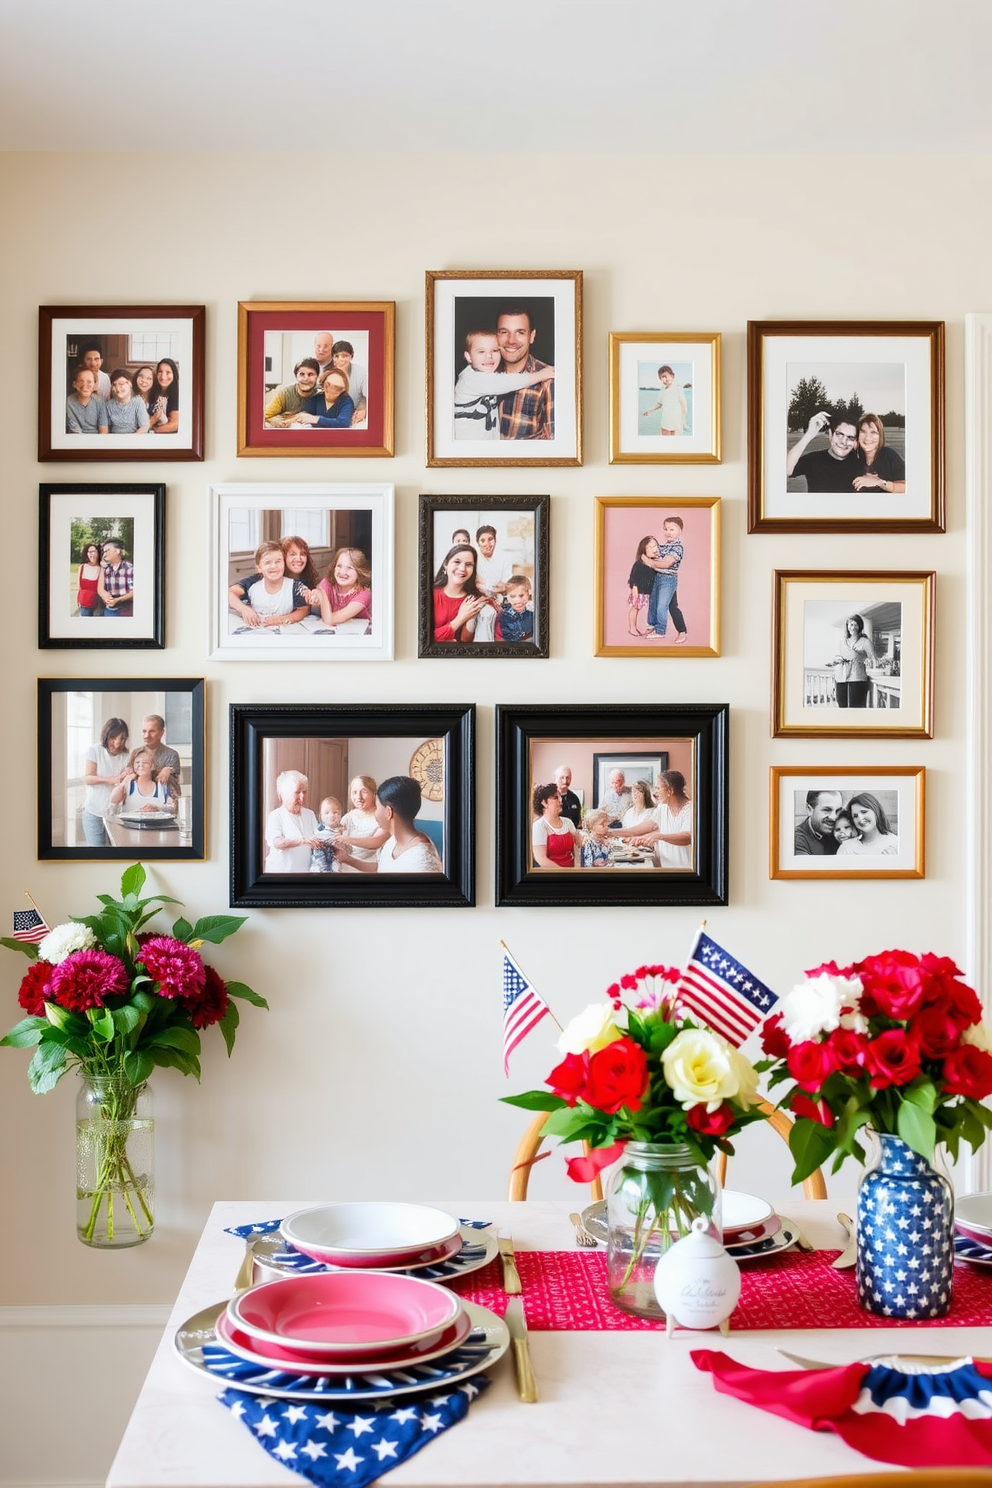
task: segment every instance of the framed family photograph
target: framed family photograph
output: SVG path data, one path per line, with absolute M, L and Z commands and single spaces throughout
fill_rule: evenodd
M 720 499 L 715 497 L 616 497 L 597 497 L 594 555 L 595 654 L 599 656 L 674 656 L 711 657 L 720 656 Z
M 839 766 L 835 767 L 773 766 L 770 773 L 770 878 L 775 879 L 925 878 L 924 832 L 925 768 L 916 766 Z
M 582 274 L 578 271 L 429 271 L 426 276 L 427 410 L 427 462 L 428 466 L 581 465 L 581 316 Z
M 211 486 L 209 573 L 209 654 L 211 659 L 261 661 L 311 660 L 373 661 L 392 659 L 394 622 L 394 487 L 390 484 L 365 483 L 305 484 L 230 483 Z
M 436 497 L 423 494 L 420 499 L 420 573 L 419 656 L 424 657 L 549 657 L 549 496 Z
M 774 736 L 813 737 L 880 737 L 929 738 L 933 736 L 933 633 L 935 574 L 931 572 L 824 572 L 776 571 L 774 577 L 773 691 L 772 730 Z
M 945 531 L 944 448 L 944 322 L 818 322 L 774 321 L 748 323 L 748 532 L 941 532 Z
M 161 461 L 203 459 L 204 360 L 204 306 L 59 306 L 39 308 L 39 459 L 43 461 Z
M 40 679 L 38 683 L 38 858 L 45 860 L 201 860 L 204 856 L 204 682 L 200 679 Z
M 728 706 L 724 704 L 672 704 L 655 706 L 605 705 L 496 706 L 497 794 L 496 904 L 537 906 L 714 905 L 727 903 L 728 825 Z
M 400 705 L 234 705 L 231 709 L 231 906 L 268 907 L 336 907 L 471 906 L 475 903 L 474 705 Z
M 163 649 L 164 642 L 165 484 L 121 484 L 42 484 L 39 488 L 39 647 L 65 649 Z
M 610 333 L 610 464 L 718 463 L 721 458 L 720 385 L 721 333 Z
M 238 456 L 301 456 L 392 457 L 394 450 L 394 396 L 395 304 L 391 301 L 238 302 Z

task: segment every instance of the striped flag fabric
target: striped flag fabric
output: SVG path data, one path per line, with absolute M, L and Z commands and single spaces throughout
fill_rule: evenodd
M 676 992 L 679 1001 L 707 1025 L 736 1046 L 740 1046 L 759 1023 L 768 1016 L 779 999 L 776 994 L 700 929 Z
M 508 951 L 504 946 L 503 979 L 503 1058 L 505 1075 L 509 1075 L 509 1056 L 517 1046 L 550 1011 L 548 1007 L 526 978 Z
M 29 910 L 13 911 L 13 939 L 27 943 L 37 943 L 44 939 L 50 932 L 49 927 L 40 914 L 33 908 Z

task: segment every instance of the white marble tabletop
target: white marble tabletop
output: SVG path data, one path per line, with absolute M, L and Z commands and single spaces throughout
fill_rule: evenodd
M 532 1488 L 665 1485 L 702 1488 L 843 1473 L 883 1471 L 831 1434 L 812 1432 L 715 1392 L 711 1377 L 696 1370 L 689 1357 L 691 1348 L 717 1348 L 752 1366 L 770 1369 L 795 1367 L 775 1351 L 778 1344 L 809 1357 L 847 1364 L 867 1352 L 920 1350 L 937 1353 L 989 1352 L 988 1328 L 929 1327 L 919 1332 L 893 1328 L 732 1332 L 730 1337 L 679 1331 L 669 1340 L 660 1332 L 531 1332 L 531 1352 L 541 1395 L 538 1405 L 524 1405 L 517 1397 L 510 1354 L 491 1369 L 492 1386 L 473 1402 L 467 1418 L 380 1480 L 390 1488 Z M 287 1215 L 307 1202 L 221 1202 L 215 1203 L 107 1480 L 107 1488 L 278 1488 L 305 1480 L 271 1458 L 216 1399 L 222 1384 L 197 1375 L 180 1361 L 173 1348 L 174 1330 L 201 1308 L 229 1297 L 244 1252 L 240 1240 L 223 1233 L 225 1227 Z M 461 1201 L 431 1201 L 457 1215 L 489 1219 L 510 1231 L 518 1249 L 566 1249 L 574 1243 L 565 1203 Z M 829 1201 L 796 1201 L 778 1205 L 819 1248 L 841 1248 L 845 1238 Z

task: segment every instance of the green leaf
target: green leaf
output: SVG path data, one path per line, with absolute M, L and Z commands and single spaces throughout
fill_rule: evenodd
M 142 1021 L 143 1015 L 132 1003 L 127 1005 L 114 1009 L 112 1015 L 116 1031 L 120 1035 L 126 1035 L 133 1031 Z
M 28 1017 L 17 1023 L 0 1041 L 0 1046 L 16 1048 L 32 1047 L 38 1043 L 50 1026 L 44 1017 Z
M 172 935 L 176 939 L 186 943 L 193 938 L 193 928 L 189 921 L 180 916 L 174 923 L 172 929 Z
M 816 1170 L 834 1150 L 835 1142 L 833 1131 L 808 1118 L 800 1116 L 796 1118 L 789 1137 L 789 1146 L 796 1164 L 792 1177 L 792 1185 L 798 1184 Z
M 269 1005 L 265 998 L 255 992 L 248 986 L 239 982 L 227 982 L 226 985 L 229 996 L 245 1000 L 253 1005 L 268 1010 Z
M 31 1090 L 35 1093 L 45 1093 L 56 1085 L 65 1071 L 66 1051 L 60 1044 L 50 1041 L 45 1041 L 39 1045 L 28 1067 L 28 1077 Z
M 38 957 L 38 946 L 34 943 L 27 943 L 14 939 L 5 937 L 0 939 L 0 945 L 6 948 L 19 951 L 31 960 L 36 960 Z
M 125 870 L 121 879 L 121 892 L 122 898 L 130 894 L 139 894 L 146 881 L 146 873 L 141 863 L 135 863 Z
M 153 1058 L 144 1050 L 129 1051 L 125 1056 L 123 1064 L 125 1074 L 132 1085 L 137 1086 L 146 1082 L 152 1073 L 155 1065 Z
M 87 1014 L 94 1036 L 104 1042 L 109 1042 L 113 1039 L 115 1032 L 115 1025 L 113 1016 L 109 1009 L 104 1008 L 97 1013 L 97 1009 L 90 1009 Z
M 564 1142 L 581 1137 L 588 1137 L 590 1130 L 601 1131 L 603 1126 L 603 1118 L 587 1106 L 577 1106 L 573 1108 L 563 1106 L 550 1113 L 542 1129 L 544 1135 L 558 1135 Z
M 139 1013 L 148 1014 L 158 1008 L 162 1001 L 159 997 L 142 989 L 133 992 L 131 1004 Z
M 922 1077 L 901 1090 L 903 1104 L 908 1103 L 918 1107 L 927 1115 L 932 1115 L 936 1108 L 939 1097 L 937 1089 L 933 1081 L 926 1077 Z
M 218 1024 L 226 1045 L 228 1057 L 232 1054 L 235 1041 L 236 1031 L 240 1021 L 240 1012 L 235 1002 L 229 1001 L 224 1014 Z
M 912 1102 L 904 1100 L 899 1106 L 897 1118 L 897 1133 L 916 1153 L 931 1161 L 937 1138 L 936 1125 L 932 1116 Z
M 246 922 L 247 917 L 219 915 L 201 917 L 193 928 L 192 940 L 198 939 L 214 943 L 218 943 L 235 933 Z
M 542 1110 L 551 1111 L 558 1109 L 567 1104 L 561 1097 L 550 1092 L 540 1091 L 530 1091 L 518 1095 L 508 1096 L 499 1098 L 502 1102 L 522 1109 L 534 1111 Z
M 170 1048 L 156 1048 L 148 1051 L 155 1065 L 162 1067 L 170 1067 L 179 1069 L 182 1074 L 188 1075 L 192 1074 L 199 1082 L 201 1073 L 199 1060 L 195 1057 Z
M 201 1046 L 199 1035 L 195 1030 L 177 1025 L 160 1030 L 151 1038 L 146 1046 L 150 1049 L 166 1047 L 178 1050 L 189 1055 L 195 1056 L 199 1054 Z

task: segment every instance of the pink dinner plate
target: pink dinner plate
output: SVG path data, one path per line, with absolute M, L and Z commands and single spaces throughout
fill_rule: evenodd
M 354 1357 L 373 1356 L 414 1343 L 437 1339 L 455 1320 L 461 1310 L 460 1297 L 441 1285 L 404 1274 L 362 1271 L 342 1271 L 308 1276 L 288 1277 L 254 1287 L 231 1298 L 227 1311 L 233 1326 L 257 1339 L 306 1353 Z
M 366 1355 L 357 1360 L 316 1356 L 262 1341 L 245 1333 L 234 1326 L 226 1312 L 220 1313 L 215 1326 L 217 1341 L 232 1353 L 250 1362 L 276 1366 L 282 1369 L 308 1375 L 343 1375 L 404 1368 L 436 1359 L 460 1346 L 471 1330 L 472 1323 L 466 1311 L 462 1311 L 451 1326 L 432 1342 L 421 1342 L 396 1351 L 386 1351 L 371 1358 Z

